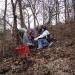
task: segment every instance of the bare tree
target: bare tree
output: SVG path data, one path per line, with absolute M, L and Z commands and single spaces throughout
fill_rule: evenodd
M 19 43 L 17 33 L 17 21 L 16 8 L 17 0 L 16 0 L 14 4 L 13 0 L 11 0 L 12 8 L 13 15 L 14 19 L 13 30 L 13 35 L 15 43 L 18 44 Z
M 65 21 L 66 23 L 67 16 L 66 11 L 67 5 L 66 4 L 66 0 L 64 0 L 65 12 Z
M 43 5 L 43 25 L 45 24 L 44 21 L 44 17 L 45 11 L 44 7 L 45 9 L 44 2 L 45 1 L 42 1 Z
M 29 14 L 28 9 L 27 11 L 26 9 L 28 16 L 28 27 L 30 30 L 30 22 L 29 17 L 30 19 Z
M 24 26 L 27 30 L 27 28 L 25 24 L 23 15 L 22 8 L 22 0 L 18 0 L 19 9 L 20 15 L 21 25 L 22 29 Z
M 58 23 L 59 19 L 59 5 L 58 0 L 55 0 L 56 8 L 56 25 Z
M 32 12 L 34 19 L 34 27 L 36 27 L 36 21 L 39 27 L 39 23 L 38 20 L 36 16 L 36 9 L 35 8 L 37 0 L 32 0 L 34 1 L 30 0 L 27 0 L 30 6 L 29 6 Z
M 75 19 L 75 0 L 72 0 L 72 3 L 74 11 L 74 21 Z
M 5 0 L 5 5 L 4 16 L 4 32 L 6 29 L 6 17 L 7 5 L 7 0 Z

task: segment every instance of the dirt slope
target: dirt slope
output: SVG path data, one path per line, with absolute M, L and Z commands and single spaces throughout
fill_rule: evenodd
M 75 23 L 71 22 L 72 23 L 68 23 L 64 25 L 53 26 L 51 33 L 52 33 L 57 40 L 54 44 L 54 46 L 53 47 L 40 50 L 36 53 L 32 52 L 34 53 L 31 53 L 31 54 L 27 60 L 22 60 L 18 58 L 11 58 L 3 59 L 3 61 L 0 65 L 0 74 L 3 75 L 75 75 Z

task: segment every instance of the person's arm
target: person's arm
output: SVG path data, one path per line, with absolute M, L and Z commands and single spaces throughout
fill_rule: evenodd
M 50 34 L 47 30 L 45 31 L 41 34 L 41 35 L 34 39 L 35 40 L 37 40 L 46 36 Z
M 42 33 L 41 35 L 34 39 L 35 40 L 37 40 L 44 37 L 44 35 Z

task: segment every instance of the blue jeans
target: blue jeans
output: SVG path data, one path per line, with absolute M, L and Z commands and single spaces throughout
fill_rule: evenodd
M 38 39 L 38 48 L 45 48 L 43 47 L 47 46 L 48 43 L 46 39 Z

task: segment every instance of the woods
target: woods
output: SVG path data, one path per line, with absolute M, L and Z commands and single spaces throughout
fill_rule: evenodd
M 14 23 L 17 18 L 20 22 L 21 27 L 25 27 L 27 30 L 27 27 L 30 27 L 28 26 L 30 21 L 29 21 L 32 16 L 33 16 L 33 19 L 34 23 L 33 24 L 36 28 L 36 25 L 39 25 L 40 24 L 38 16 L 40 13 L 40 17 L 42 18 L 41 22 L 42 21 L 41 25 L 43 25 L 45 23 L 49 22 L 51 25 L 51 21 L 53 21 L 52 24 L 56 24 L 62 21 L 61 20 L 61 19 L 66 21 L 66 20 L 70 19 L 68 20 L 73 20 L 74 18 L 75 13 L 74 15 L 75 7 L 75 1 L 74 0 L 70 1 L 72 0 L 58 0 L 60 1 L 56 0 L 52 0 L 54 1 L 49 0 L 45 1 L 41 0 L 35 0 L 37 1 L 33 0 L 25 0 L 27 1 L 23 0 L 22 1 L 18 0 L 15 0 L 15 2 L 12 0 L 10 1 L 12 2 L 8 4 L 11 6 L 12 4 L 12 12 L 9 13 L 12 13 L 13 11 L 13 17 L 14 15 L 17 16 L 15 20 L 14 19 Z M 5 29 L 6 22 L 7 20 L 5 22 L 5 19 L 7 16 L 9 10 L 6 9 L 8 9 L 7 6 L 8 8 L 7 1 L 5 0 L 5 4 L 4 15 L 4 31 Z M 25 15 L 29 18 L 28 19 L 29 22 L 24 21 L 26 20 L 26 19 L 24 15 Z M 32 14 L 30 15 L 29 10 L 30 10 Z M 18 21 L 17 24 L 15 22 L 16 25 L 13 26 L 16 26 L 18 23 Z M 29 14 L 29 15 L 27 14 L 28 12 Z M 7 15 L 6 13 L 7 11 Z M 9 22 L 10 24 L 10 21 Z
M 7 75 L 17 75 L 17 73 L 21 75 L 60 75 L 74 75 L 75 73 L 75 50 L 74 52 L 75 48 L 75 0 L 0 0 L 0 74 Z M 24 52 L 26 53 L 28 54 L 24 54 Z M 25 55 L 22 55 L 23 54 Z

